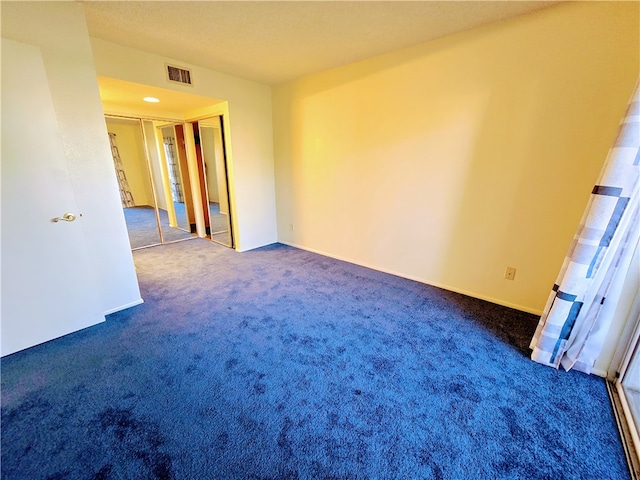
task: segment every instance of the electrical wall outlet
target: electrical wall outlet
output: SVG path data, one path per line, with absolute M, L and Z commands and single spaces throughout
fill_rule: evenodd
M 505 271 L 504 278 L 508 280 L 513 280 L 515 279 L 516 269 L 515 267 L 511 267 L 507 266 Z
M 294 224 L 292 223 L 289 224 L 290 231 L 294 231 Z

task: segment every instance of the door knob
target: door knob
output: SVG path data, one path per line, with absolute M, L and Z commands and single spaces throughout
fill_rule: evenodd
M 57 217 L 51 220 L 55 223 L 62 221 L 72 222 L 76 219 L 76 215 L 72 213 L 66 213 L 61 217 Z

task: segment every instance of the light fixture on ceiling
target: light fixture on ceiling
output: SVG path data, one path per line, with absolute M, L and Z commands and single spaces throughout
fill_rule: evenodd
M 153 97 L 145 97 L 142 99 L 146 102 L 153 103 L 157 103 L 161 101 L 157 98 Z

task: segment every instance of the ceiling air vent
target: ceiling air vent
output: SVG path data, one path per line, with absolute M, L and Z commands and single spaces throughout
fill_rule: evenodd
M 170 65 L 166 65 L 167 71 L 168 80 L 174 82 L 190 85 L 192 85 L 191 74 L 189 70 Z

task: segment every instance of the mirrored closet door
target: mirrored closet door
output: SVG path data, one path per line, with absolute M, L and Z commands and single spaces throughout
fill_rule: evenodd
M 131 246 L 133 250 L 156 245 L 195 238 L 196 229 L 193 204 L 187 166 L 183 126 L 180 124 L 122 117 L 107 116 L 106 121 L 121 198 Z
M 223 117 L 215 116 L 184 124 L 176 122 L 144 119 L 107 115 L 106 120 L 127 228 L 132 250 L 194 238 L 198 235 L 233 249 L 233 228 L 231 218 Z
M 153 185 L 147 160 L 145 140 L 139 119 L 134 119 L 115 117 L 106 117 L 106 123 L 120 192 L 121 200 L 132 250 L 139 248 L 162 244 L 162 237 L 156 205 L 156 193 Z
M 185 144 L 184 130 L 182 124 L 160 122 L 153 122 L 144 120 L 145 128 L 149 142 L 154 141 L 154 145 L 149 147 L 151 164 L 159 166 L 154 174 L 155 183 L 160 185 L 158 199 L 159 216 L 165 243 L 192 238 L 196 232 L 196 226 L 193 199 L 189 176 Z M 155 145 L 155 152 L 151 151 Z
M 223 116 L 215 116 L 210 118 L 203 119 L 193 123 L 195 140 L 196 154 L 198 161 L 202 200 L 207 237 L 213 241 L 229 247 L 233 247 L 232 223 L 230 209 L 227 166 L 223 128 Z

